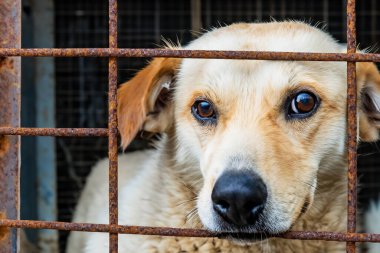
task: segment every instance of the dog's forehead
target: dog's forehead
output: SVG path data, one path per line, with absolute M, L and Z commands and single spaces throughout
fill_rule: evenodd
M 184 59 L 180 68 L 179 77 L 182 88 L 186 90 L 197 89 L 207 86 L 215 90 L 229 92 L 239 87 L 243 89 L 272 88 L 279 88 L 299 82 L 318 82 L 331 85 L 332 80 L 345 78 L 344 64 L 329 62 L 297 62 L 275 61 L 241 60 L 201 59 Z M 211 50 L 237 50 L 276 51 L 299 52 L 339 52 L 341 47 L 331 36 L 321 30 L 303 23 L 289 22 L 276 22 L 263 24 L 237 24 L 217 29 L 207 33 L 191 43 L 186 49 Z
M 276 51 L 299 52 L 338 52 L 341 48 L 339 44 L 327 33 L 317 28 L 301 22 L 274 22 L 270 23 L 240 23 L 212 30 L 206 33 L 190 43 L 185 49 L 214 50 L 237 50 Z

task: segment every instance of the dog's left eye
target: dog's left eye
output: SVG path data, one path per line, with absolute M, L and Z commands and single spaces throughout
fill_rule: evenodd
M 197 100 L 192 106 L 192 113 L 196 119 L 202 122 L 202 123 L 209 120 L 214 121 L 216 118 L 216 113 L 214 107 L 211 102 L 210 102 L 206 100 Z
M 292 118 L 305 118 L 311 116 L 318 106 L 319 101 L 317 97 L 312 93 L 307 91 L 303 91 L 296 94 L 296 95 L 292 97 L 290 103 L 288 107 L 288 116 Z

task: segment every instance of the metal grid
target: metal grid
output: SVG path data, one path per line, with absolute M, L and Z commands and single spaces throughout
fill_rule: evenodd
M 107 58 L 56 58 L 56 127 L 107 127 L 107 93 L 108 63 Z M 346 41 L 344 1 L 339 0 L 304 1 L 296 0 L 264 0 L 250 1 L 238 0 L 230 1 L 204 0 L 199 11 L 201 22 L 205 28 L 218 27 L 221 20 L 227 24 L 237 22 L 270 21 L 270 17 L 280 20 L 288 18 L 314 23 L 321 20 L 320 28 L 326 23 L 328 33 L 340 41 Z M 194 19 L 192 12 L 191 3 L 201 0 L 185 0 L 181 1 L 165 0 L 143 0 L 139 1 L 120 1 L 119 6 L 119 30 L 118 39 L 120 48 L 150 48 L 162 44 L 161 37 L 175 41 L 179 38 L 182 45 L 191 41 L 191 30 L 197 31 L 190 20 Z M 74 210 L 88 174 L 96 163 L 107 155 L 107 139 L 94 137 L 84 138 L 65 138 L 57 138 L 57 185 L 58 221 L 71 221 Z M 66 48 L 81 47 L 108 47 L 108 8 L 107 1 L 68 0 L 55 2 L 56 27 L 55 38 L 56 47 Z M 379 149 L 374 144 L 360 143 L 358 157 L 358 175 L 360 179 L 360 189 L 358 199 L 360 209 L 365 211 L 371 199 L 377 199 L 380 188 L 377 179 L 380 175 Z M 377 28 L 380 24 L 377 0 L 367 0 L 357 2 L 358 40 L 362 49 L 377 44 L 378 33 Z M 130 79 L 134 73 L 146 64 L 146 58 L 121 58 L 118 63 L 118 78 L 120 83 Z M 136 140 L 128 147 L 127 152 L 148 148 L 150 143 L 137 136 Z M 60 231 L 60 247 L 64 251 L 68 231 Z
M 108 114 L 107 109 L 107 100 L 108 58 L 55 58 L 56 70 L 56 127 L 107 127 Z M 161 35 L 174 41 L 178 38 L 182 43 L 191 40 L 190 11 L 189 13 L 190 0 L 175 1 L 149 0 L 140 0 L 138 1 L 119 1 L 118 6 L 118 43 L 120 47 L 131 48 L 151 48 L 161 44 Z M 107 155 L 107 138 L 87 137 L 89 138 L 57 137 L 56 141 L 58 221 L 71 221 L 74 210 L 85 183 L 86 179 L 94 164 Z M 55 47 L 68 48 L 108 47 L 108 1 L 67 0 L 65 1 L 55 1 Z M 130 59 L 126 58 L 118 61 L 118 81 L 129 80 L 136 71 L 146 64 L 147 60 L 143 58 Z M 138 150 L 149 147 L 149 142 L 139 136 L 128 148 L 127 152 Z M 64 252 L 69 231 L 59 231 L 59 238 L 60 250 Z
M 63 57 L 109 57 L 109 125 L 107 129 L 42 129 L 7 127 L 0 127 L 0 134 L 5 136 L 14 135 L 83 136 L 100 136 L 108 135 L 109 141 L 109 193 L 110 197 L 109 204 L 109 224 L 90 224 L 21 220 L 16 219 L 3 210 L 4 214 L 0 216 L 0 232 L 2 237 L 9 235 L 7 228 L 27 228 L 50 229 L 96 232 L 105 232 L 110 233 L 110 252 L 117 252 L 118 246 L 118 233 L 130 234 L 176 236 L 211 237 L 223 237 L 223 234 L 202 230 L 156 227 L 128 226 L 118 225 L 117 190 L 117 121 L 116 108 L 117 102 L 116 98 L 117 88 L 117 57 L 156 57 L 234 59 L 286 60 L 297 61 L 303 60 L 312 61 L 347 61 L 347 75 L 348 145 L 348 204 L 347 221 L 348 229 L 347 233 L 304 231 L 294 231 L 272 236 L 286 239 L 347 241 L 347 252 L 352 253 L 356 251 L 355 242 L 380 242 L 380 234 L 374 234 L 356 233 L 357 189 L 357 146 L 356 103 L 357 99 L 356 84 L 356 61 L 367 61 L 380 62 L 380 54 L 356 54 L 356 23 L 355 0 L 347 0 L 347 54 L 341 54 L 272 52 L 251 52 L 184 50 L 142 49 L 117 49 L 117 0 L 109 0 L 109 48 L 77 49 L 30 49 L 4 48 L 0 49 L 0 57 L 5 61 L 13 56 L 32 57 L 42 56 Z M 17 247 L 17 236 L 13 236 L 8 240 L 0 240 L 0 248 L 15 252 Z M 19 15 L 20 1 L 2 1 L 2 7 L 10 13 L 15 13 Z M 17 196 L 2 194 L 7 191 L 2 191 L 0 195 L 18 211 L 18 203 Z M 17 171 L 17 167 L 5 166 L 0 175 L 13 175 Z M 17 163 L 17 156 L 6 159 L 0 157 L 2 162 L 9 164 Z M 9 47 L 18 47 L 19 35 L 16 31 L 16 36 L 10 40 L 14 43 Z M 13 183 L 17 193 L 18 183 L 17 176 Z M 18 149 L 18 144 L 13 142 L 11 148 Z M 11 105 L 17 107 L 17 97 Z M 9 125 L 18 126 L 17 120 Z M 259 234 L 250 234 L 251 237 L 262 236 Z M 2 17 L 8 14 L 1 12 Z M 9 29 L 5 34 L 10 34 Z M 4 79 L 9 83 L 10 79 Z M 5 137 L 1 137 L 3 143 Z

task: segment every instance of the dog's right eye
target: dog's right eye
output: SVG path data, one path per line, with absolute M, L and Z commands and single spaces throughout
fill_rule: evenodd
M 216 113 L 214 107 L 212 103 L 206 100 L 197 100 L 192 106 L 192 113 L 196 119 L 202 123 L 208 123 L 206 122 L 213 123 L 214 123 L 216 119 Z

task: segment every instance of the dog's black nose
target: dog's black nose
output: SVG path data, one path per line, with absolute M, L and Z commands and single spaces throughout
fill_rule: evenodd
M 224 172 L 216 182 L 212 194 L 213 208 L 224 220 L 235 225 L 240 226 L 253 225 L 256 221 L 259 214 L 263 211 L 267 198 L 267 191 L 266 186 L 260 176 L 253 172 L 248 170 L 240 171 L 231 171 Z

